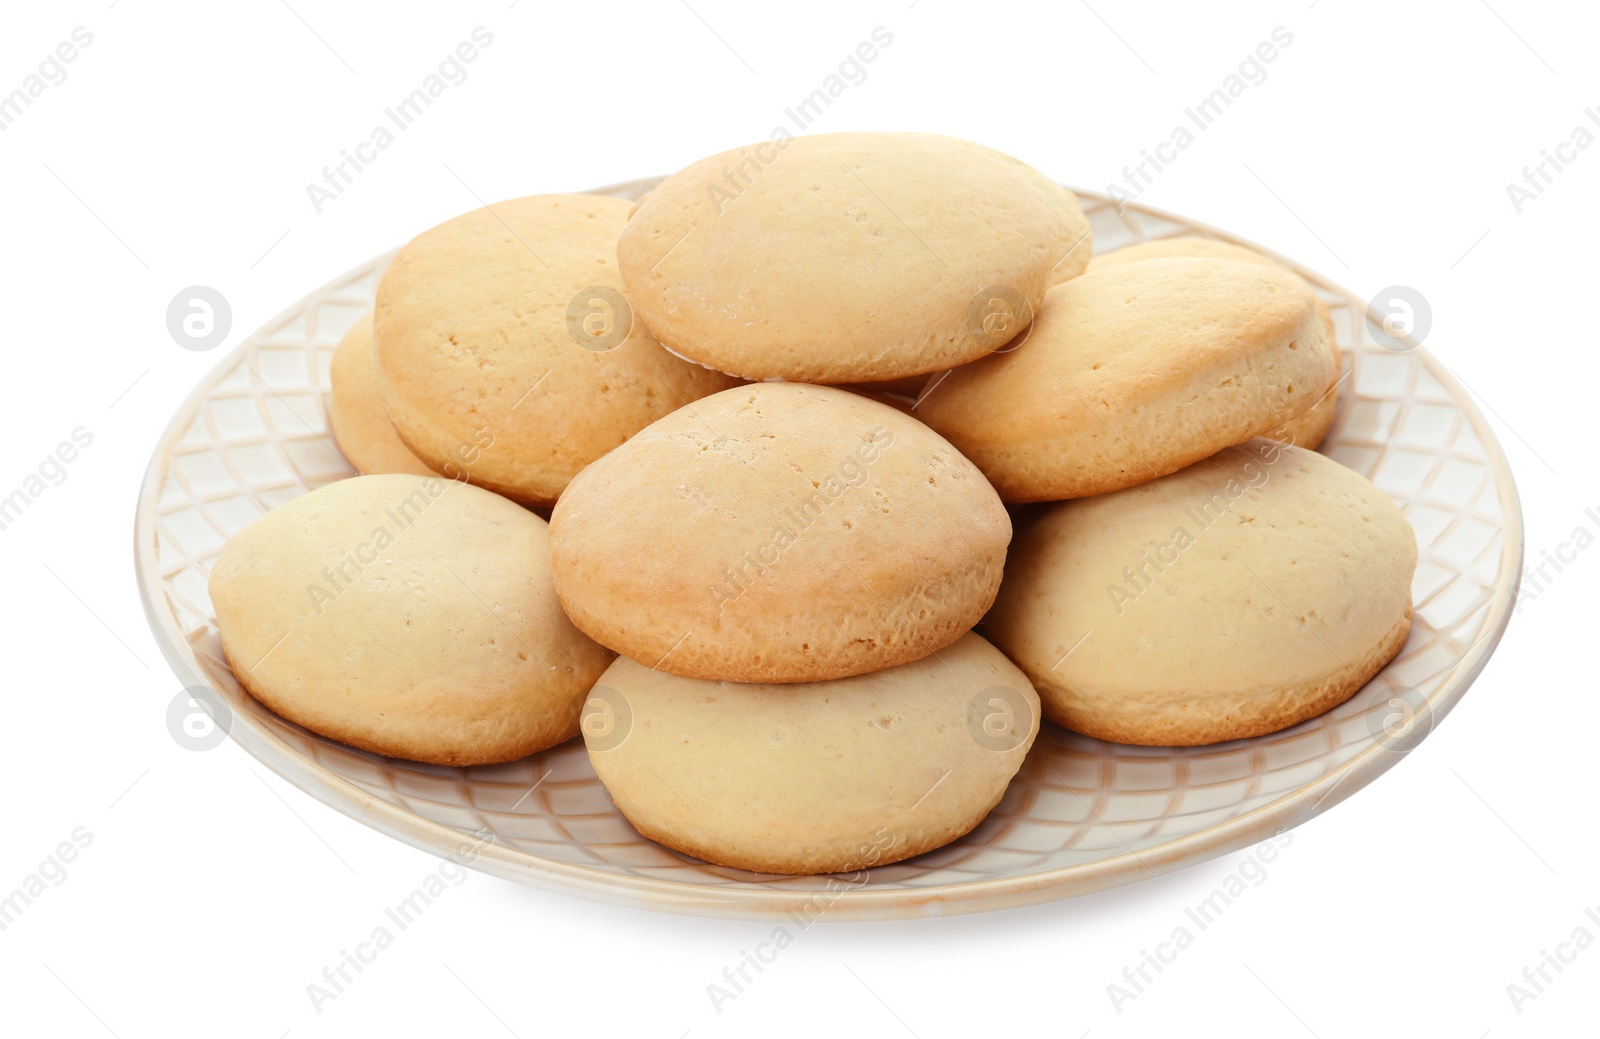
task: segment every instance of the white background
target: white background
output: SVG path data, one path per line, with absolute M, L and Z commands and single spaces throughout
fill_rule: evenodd
M 180 748 L 163 721 L 177 686 L 147 631 L 131 572 L 132 503 L 152 445 L 175 407 L 229 347 L 316 285 L 483 199 L 578 189 L 673 170 L 706 153 L 762 139 L 879 25 L 894 41 L 812 129 L 918 129 L 973 138 L 1015 154 L 1065 182 L 1104 190 L 1281 24 L 1294 35 L 1276 63 L 1141 197 L 1297 257 L 1364 296 L 1398 282 L 1432 301 L 1430 347 L 1481 397 L 1519 476 L 1532 562 L 1570 538 L 1600 499 L 1593 461 L 1595 260 L 1600 148 L 1587 150 L 1518 214 L 1505 189 L 1600 106 L 1590 4 L 1362 0 L 1212 4 L 1127 2 L 755 4 L 721 0 L 622 5 L 500 1 L 433 5 L 261 0 L 218 4 L 117 2 L 8 5 L 0 32 L 0 94 L 8 93 L 80 25 L 94 42 L 0 137 L 0 280 L 6 333 L 0 495 L 17 486 L 78 425 L 95 441 L 0 539 L 4 563 L 6 664 L 0 893 L 21 881 L 80 825 L 94 836 L 67 874 L 0 934 L 0 1034 L 115 1036 L 567 1035 L 991 1035 L 1006 1029 L 1046 1036 L 1295 1035 L 1566 1036 L 1596 1033 L 1600 944 L 1518 1013 L 1506 989 L 1600 905 L 1593 762 L 1600 725 L 1592 651 L 1600 551 L 1584 555 L 1523 610 L 1474 690 L 1427 742 L 1375 785 L 1299 830 L 1268 874 L 1135 1002 L 1114 1010 L 1106 988 L 1234 868 L 1242 854 L 1101 896 L 1002 914 L 923 922 L 812 927 L 720 1015 L 706 988 L 772 927 L 615 908 L 471 874 L 319 1015 L 306 989 L 439 862 L 342 816 L 276 778 L 230 743 L 204 754 Z M 304 190 L 479 24 L 495 39 L 456 85 L 319 216 Z M 176 291 L 198 282 L 231 300 L 234 331 L 215 352 L 185 352 L 168 337 L 163 314 Z

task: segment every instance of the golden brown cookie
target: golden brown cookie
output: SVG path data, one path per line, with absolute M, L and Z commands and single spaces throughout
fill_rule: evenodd
M 1205 258 L 1230 259 L 1249 263 L 1278 264 L 1274 260 L 1250 248 L 1219 240 L 1184 236 L 1148 241 L 1114 250 L 1093 258 L 1088 265 L 1089 270 L 1100 270 L 1119 264 L 1159 258 Z M 1280 429 L 1272 432 L 1273 439 L 1312 450 L 1319 448 L 1331 429 L 1337 412 L 1339 387 L 1337 334 L 1331 312 L 1325 300 L 1313 290 L 1317 310 L 1330 349 L 1334 354 L 1336 374 L 1325 394 L 1307 411 L 1288 420 Z
M 1349 698 L 1404 646 L 1411 622 L 1411 584 L 1418 557 L 1415 535 L 1401 511 L 1365 478 L 1314 452 L 1258 438 L 1154 482 L 1100 496 L 1050 505 L 1018 535 L 1002 590 L 983 630 L 1033 680 L 1051 720 L 1082 733 L 1117 742 L 1153 745 L 1198 745 L 1271 733 L 1322 713 Z
M 525 508 L 485 490 L 437 476 L 372 475 L 337 481 L 280 506 L 228 539 L 211 573 L 209 587 L 226 656 L 240 685 L 277 713 L 317 733 L 375 753 L 445 765 L 471 765 L 515 760 L 577 735 L 580 704 L 613 655 L 578 632 L 562 613 L 550 582 L 548 525 Z
M 982 474 L 944 439 L 893 407 L 840 389 L 793 383 L 761 383 L 718 393 L 662 419 L 580 473 L 553 510 L 551 528 L 556 589 L 573 623 L 598 641 L 654 668 L 691 677 L 747 682 L 805 682 L 845 677 L 917 660 L 957 640 L 982 617 L 998 587 L 1011 528 L 1005 510 Z
M 1016 163 L 962 141 L 922 134 L 840 133 L 769 141 L 705 158 L 668 178 L 639 205 L 616 245 L 623 278 L 637 313 L 665 346 L 683 357 L 747 379 L 839 383 L 880 381 L 934 371 L 983 356 L 1006 343 L 1038 305 L 1061 253 L 1063 201 L 1047 199 Z
M 1088 269 L 1092 261 L 1093 242 L 1089 220 L 1083 212 L 1076 194 L 1029 165 L 1005 153 L 979 145 L 974 145 L 988 154 L 1004 162 L 1027 179 L 1043 197 L 1054 215 L 1057 227 L 1056 260 L 1052 268 L 1049 284 L 1053 286 L 1076 277 Z
M 659 417 L 737 381 L 671 356 L 633 319 L 616 271 L 615 240 L 632 205 L 620 199 L 590 195 L 542 195 L 506 201 L 459 216 L 418 236 L 400 251 L 380 282 L 374 318 L 376 352 L 386 410 L 403 440 L 429 466 L 454 478 L 462 472 L 473 482 L 524 503 L 549 506 L 578 470 Z
M 396 432 L 385 411 L 374 368 L 371 317 L 370 313 L 356 322 L 337 346 L 330 364 L 329 426 L 340 451 L 353 468 L 363 474 L 407 473 L 417 475 L 435 475 L 433 471 L 412 453 Z
M 673 676 L 620 656 L 602 677 L 584 707 L 583 730 L 591 761 L 619 809 L 642 835 L 677 850 L 728 867 L 785 875 L 867 870 L 932 850 L 965 835 L 998 804 L 1038 733 L 1039 700 L 1025 676 L 993 646 L 970 632 L 934 657 L 857 677 L 796 685 L 734 684 Z
M 1274 430 L 1315 403 L 1332 381 L 1334 362 L 1308 286 L 1298 276 L 1271 266 L 1213 259 L 1162 259 L 1115 266 L 1081 276 L 1052 289 L 1022 344 L 952 371 L 927 390 L 915 413 L 975 462 L 1007 502 L 1049 501 L 1103 493 L 1164 476 L 1241 441 Z

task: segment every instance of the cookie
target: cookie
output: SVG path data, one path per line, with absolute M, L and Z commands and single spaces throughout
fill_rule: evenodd
M 853 678 L 797 685 L 736 684 L 677 677 L 621 656 L 601 678 L 584 709 L 583 730 L 591 762 L 615 803 L 641 834 L 669 847 L 719 865 L 767 873 L 810 874 L 866 870 L 930 851 L 967 834 L 998 804 L 1038 732 L 1039 701 L 1027 678 L 993 646 L 970 632 L 934 657 Z
M 437 476 L 371 475 L 335 482 L 281 505 L 228 539 L 212 570 L 208 584 L 225 653 L 239 684 L 274 712 L 310 730 L 370 752 L 442 765 L 463 766 L 515 760 L 576 736 L 582 700 L 613 657 L 574 628 L 561 611 L 550 582 L 548 525 L 523 507 L 485 490 Z
M 353 468 L 364 475 L 400 473 L 419 475 L 436 475 L 401 441 L 385 411 L 374 368 L 371 317 L 369 313 L 356 322 L 339 343 L 331 360 L 328 414 L 329 428 L 340 451 Z
M 714 394 L 659 421 L 580 473 L 557 504 L 550 521 L 556 590 L 573 623 L 601 643 L 651 667 L 689 677 L 746 682 L 808 682 L 846 677 L 918 660 L 962 637 L 988 609 L 998 585 L 1011 532 L 1006 511 L 980 472 L 943 438 L 891 406 L 840 389 L 796 383 L 762 383 Z
M 671 356 L 631 315 L 617 272 L 614 243 L 632 205 L 620 199 L 588 195 L 545 195 L 511 200 L 464 214 L 421 234 L 400 250 L 380 282 L 373 319 L 380 384 L 389 417 L 406 445 L 430 467 L 532 505 L 551 505 L 578 470 L 656 419 L 700 397 L 734 385 L 736 380 Z
M 622 276 L 637 314 L 666 347 L 683 357 L 747 379 L 841 383 L 882 381 L 939 370 L 984 356 L 1014 336 L 1041 298 L 1061 253 L 1061 215 L 1016 164 L 963 141 L 921 134 L 841 133 L 770 141 L 708 157 L 669 177 L 640 204 L 620 236 L 617 249 Z
M 1306 411 L 1286 421 L 1278 428 L 1267 434 L 1281 443 L 1299 446 L 1309 450 L 1316 450 L 1322 447 L 1332 430 L 1337 414 L 1339 399 L 1338 387 L 1341 376 L 1336 376 L 1334 382 L 1316 404 Z
M 1048 283 L 1053 286 L 1081 275 L 1091 265 L 1093 246 L 1090 224 L 1075 193 L 1052 180 L 1033 167 L 1005 153 L 979 145 L 973 146 L 1002 161 L 1026 178 L 1046 201 L 1054 216 L 1057 229 L 1056 259 Z
M 1278 265 L 1264 254 L 1243 246 L 1222 240 L 1188 236 L 1149 240 L 1126 246 L 1094 256 L 1088 263 L 1088 270 L 1102 270 L 1119 264 L 1166 258 L 1203 258 L 1228 259 L 1248 263 Z
M 1366 479 L 1320 454 L 1258 438 L 1159 480 L 1097 497 L 1051 505 L 1018 535 L 1000 595 L 982 630 L 1032 678 L 1050 719 L 1079 732 L 1115 742 L 1167 746 L 1199 745 L 1271 733 L 1325 712 L 1358 691 L 1403 647 L 1410 629 L 1412 580 L 1418 557 L 1415 535 L 1399 509 Z
M 1194 237 L 1175 237 L 1148 241 L 1114 250 L 1093 258 L 1088 265 L 1088 270 L 1099 270 L 1118 264 L 1160 258 L 1188 258 L 1205 257 L 1237 260 L 1243 262 L 1279 265 L 1274 260 L 1252 249 L 1224 241 Z M 1314 450 L 1321 446 L 1332 426 L 1337 411 L 1340 376 L 1336 374 L 1333 383 L 1312 408 L 1286 422 L 1280 431 L 1273 431 L 1273 439 Z M 1325 300 L 1313 290 L 1317 311 L 1338 370 L 1337 335 L 1331 312 Z
M 1214 259 L 1158 259 L 1095 270 L 1051 289 L 1025 339 L 1006 350 L 952 371 L 927 390 L 915 413 L 979 466 L 1007 502 L 1059 500 L 1108 492 L 1167 475 L 1229 446 L 1276 429 L 1314 405 L 1334 378 L 1334 361 L 1309 288 L 1299 276 L 1272 266 Z

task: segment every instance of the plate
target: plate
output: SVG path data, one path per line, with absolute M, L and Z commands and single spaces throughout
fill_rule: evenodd
M 1071 897 L 1159 875 L 1243 848 L 1323 812 L 1391 768 L 1455 706 L 1484 666 L 1508 624 L 1523 553 L 1522 521 L 1512 474 L 1491 430 L 1463 388 L 1437 360 L 1411 342 L 1381 346 L 1373 337 L 1365 304 L 1315 273 L 1284 260 L 1314 285 L 1334 314 L 1345 372 L 1340 412 L 1323 452 L 1371 479 L 1399 503 L 1419 536 L 1414 627 L 1406 648 L 1371 684 L 1332 712 L 1275 735 L 1203 748 L 1144 748 L 1104 743 L 1046 725 L 1003 801 L 971 834 L 954 844 L 908 861 L 845 877 L 778 877 L 713 866 L 641 838 L 616 810 L 577 740 L 515 763 L 461 770 L 383 758 L 324 739 L 278 717 L 244 693 L 225 665 L 207 589 L 208 571 L 227 537 L 278 504 L 351 473 L 327 432 L 328 361 L 343 332 L 370 307 L 390 253 L 367 262 L 301 300 L 234 350 L 184 402 L 154 451 L 136 509 L 136 564 L 142 597 L 155 637 L 184 687 L 209 686 L 226 706 L 208 709 L 247 752 L 308 794 L 390 836 L 497 876 L 622 904 L 717 916 L 767 918 L 887 919 L 989 911 Z M 1189 220 L 1080 191 L 1098 251 L 1183 233 L 1240 241 Z M 601 188 L 601 193 L 636 200 L 658 179 Z

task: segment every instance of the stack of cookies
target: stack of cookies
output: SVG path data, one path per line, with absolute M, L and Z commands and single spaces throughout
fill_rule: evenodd
M 1074 195 L 1013 158 L 965 141 L 919 134 L 852 133 L 781 140 L 773 162 L 750 163 L 741 149 L 707 158 L 668 178 L 638 205 L 587 195 L 532 196 L 472 211 L 413 239 L 384 274 L 372 316 L 354 326 L 334 356 L 330 422 L 342 451 L 361 473 L 276 509 L 228 542 L 210 578 L 224 648 L 242 685 L 271 708 L 312 730 L 378 753 L 455 766 L 514 760 L 582 733 L 597 773 L 634 827 L 661 844 L 721 865 L 779 874 L 854 871 L 919 855 L 970 832 L 1003 797 L 1046 719 L 1096 738 L 1187 746 L 1264 734 L 1306 720 L 1351 696 L 1397 652 L 1408 634 L 1415 539 L 1399 510 L 1361 477 L 1314 452 L 1335 416 L 1339 365 L 1326 306 L 1302 279 L 1250 250 L 1203 239 L 1171 239 L 1091 258 L 1089 227 Z

